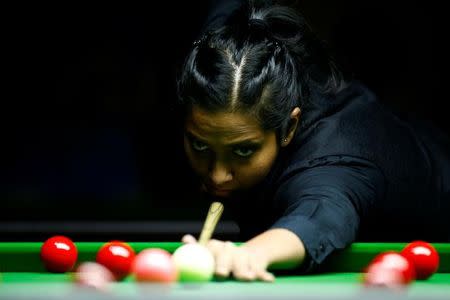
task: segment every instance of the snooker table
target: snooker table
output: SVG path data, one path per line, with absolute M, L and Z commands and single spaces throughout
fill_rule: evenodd
M 400 251 L 407 243 L 355 243 L 348 248 L 337 253 L 330 258 L 320 273 L 307 275 L 278 275 L 274 283 L 256 282 L 240 282 L 231 279 L 204 283 L 176 283 L 170 286 L 164 286 L 156 284 L 139 284 L 130 276 L 120 282 L 113 283 L 109 292 L 101 292 L 75 285 L 71 280 L 73 273 L 53 274 L 45 271 L 39 257 L 41 242 L 1 242 L 0 247 L 0 299 L 161 299 L 320 299 L 450 299 L 450 244 L 433 243 L 440 255 L 440 266 L 438 272 L 427 280 L 414 282 L 401 291 L 391 291 L 380 289 L 366 289 L 361 283 L 362 270 L 376 254 L 389 250 Z M 94 260 L 97 251 L 104 242 L 75 242 L 79 252 L 78 262 Z M 130 242 L 129 244 L 138 252 L 145 248 L 154 247 L 162 248 L 172 252 L 181 244 L 177 242 Z

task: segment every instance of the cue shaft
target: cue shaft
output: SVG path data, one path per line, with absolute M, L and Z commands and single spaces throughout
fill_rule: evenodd
M 220 202 L 213 202 L 211 204 L 207 215 L 200 235 L 199 242 L 200 244 L 204 245 L 208 242 L 211 237 L 220 218 L 223 212 L 224 208 L 223 204 Z

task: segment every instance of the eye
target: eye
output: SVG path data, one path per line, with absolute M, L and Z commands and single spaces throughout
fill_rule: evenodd
M 251 156 L 254 152 L 254 149 L 253 149 L 249 147 L 241 147 L 233 150 L 233 152 L 237 155 L 241 157 L 247 157 Z
M 197 140 L 191 140 L 191 143 L 192 147 L 195 151 L 199 151 L 200 152 L 204 151 L 208 149 L 208 146 L 204 143 L 201 142 Z

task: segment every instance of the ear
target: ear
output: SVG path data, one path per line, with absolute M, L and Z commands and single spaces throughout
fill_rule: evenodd
M 285 146 L 289 145 L 293 138 L 299 123 L 301 112 L 300 108 L 299 107 L 295 107 L 292 111 L 290 117 L 290 124 L 285 136 L 281 143 L 282 148 L 283 147 L 287 147 Z

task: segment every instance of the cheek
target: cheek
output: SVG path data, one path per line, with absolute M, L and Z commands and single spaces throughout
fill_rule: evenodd
M 197 155 L 193 151 L 189 145 L 188 142 L 185 141 L 184 145 L 184 149 L 188 160 L 192 168 L 196 173 L 200 175 L 204 175 L 207 171 L 207 164 L 205 159 L 199 159 Z
M 276 152 L 268 152 L 262 153 L 251 160 L 248 165 L 240 166 L 235 174 L 239 177 L 238 180 L 243 188 L 249 188 L 259 183 L 266 177 L 270 170 L 275 160 Z

